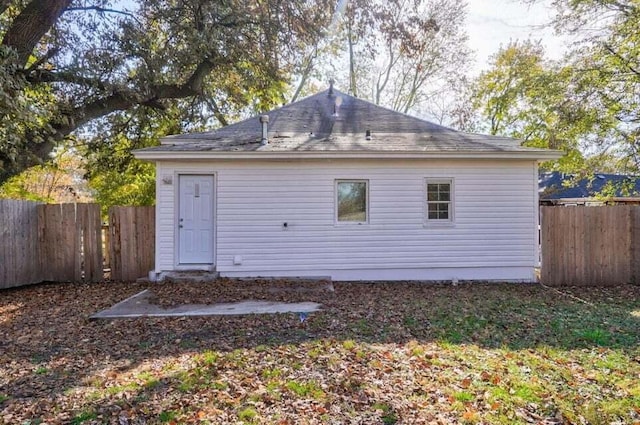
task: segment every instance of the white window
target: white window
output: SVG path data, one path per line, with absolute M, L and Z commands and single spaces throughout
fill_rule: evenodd
M 368 180 L 336 180 L 336 219 L 337 223 L 345 223 L 360 224 L 368 222 Z
M 451 223 L 453 220 L 453 183 L 452 179 L 427 179 L 426 184 L 426 208 L 427 222 L 432 223 Z

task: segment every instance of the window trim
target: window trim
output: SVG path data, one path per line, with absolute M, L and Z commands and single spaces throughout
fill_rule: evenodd
M 334 225 L 341 226 L 350 226 L 365 225 L 369 224 L 370 214 L 370 184 L 369 179 L 359 179 L 342 178 L 334 180 Z M 340 183 L 365 183 L 366 187 L 365 217 L 366 215 L 365 221 L 340 221 L 338 218 L 338 210 L 339 206 L 338 195 L 338 187 Z
M 424 221 L 425 227 L 442 226 L 444 227 L 453 226 L 455 222 L 455 182 L 453 177 L 426 177 L 424 180 L 423 199 Z M 450 184 L 449 217 L 448 219 L 429 219 L 429 212 L 428 188 L 429 184 Z

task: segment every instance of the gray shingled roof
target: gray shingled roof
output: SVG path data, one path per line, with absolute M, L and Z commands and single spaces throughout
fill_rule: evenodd
M 376 105 L 334 89 L 330 89 L 266 113 L 269 117 L 268 130 L 269 145 L 261 145 L 261 124 L 258 116 L 209 132 L 174 135 L 164 138 L 161 146 L 137 150 L 142 153 L 167 152 L 311 152 L 489 152 L 541 152 L 546 150 L 522 147 L 518 140 L 503 137 L 466 133 L 457 131 Z M 366 130 L 371 130 L 371 140 L 366 140 Z
M 547 200 L 570 199 L 586 199 L 595 197 L 601 194 L 603 190 L 608 191 L 608 196 L 619 198 L 635 198 L 640 196 L 640 176 L 597 173 L 592 176 L 578 180 L 574 175 L 565 174 L 556 171 L 554 172 L 540 173 L 539 177 L 539 184 L 540 200 Z

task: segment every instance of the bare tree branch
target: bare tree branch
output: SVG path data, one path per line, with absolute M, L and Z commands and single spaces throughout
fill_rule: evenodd
M 48 50 L 46 54 L 31 65 L 26 71 L 28 73 L 33 72 L 31 71 L 35 70 L 41 65 L 53 57 L 59 52 L 59 48 L 53 48 Z
M 225 116 L 222 112 L 214 99 L 210 97 L 206 97 L 205 100 L 212 110 L 216 118 L 222 126 L 226 126 L 229 124 Z
M 112 89 L 99 80 L 82 76 L 71 72 L 56 72 L 40 69 L 30 71 L 32 67 L 31 67 L 25 72 L 27 81 L 34 84 L 58 82 L 75 84 L 90 87 L 97 88 L 103 90 L 107 90 Z
M 127 11 L 101 7 L 97 6 L 90 6 L 86 7 L 73 7 L 67 8 L 64 12 L 90 11 L 94 11 L 100 13 L 105 13 L 120 14 L 126 16 L 135 20 L 136 22 L 141 23 L 141 21 L 133 14 Z
M 623 62 L 625 67 L 631 71 L 636 76 L 640 77 L 640 70 L 639 70 L 632 66 L 629 60 L 625 58 L 612 48 L 612 46 L 606 43 L 605 42 L 604 46 L 607 51 L 616 57 Z
M 115 91 L 110 95 L 100 98 L 76 108 L 66 115 L 62 122 L 54 126 L 57 138 L 62 139 L 80 126 L 92 120 L 116 111 L 128 109 L 136 105 L 142 105 L 152 107 L 156 109 L 163 109 L 160 100 L 181 98 L 202 95 L 204 80 L 217 64 L 213 61 L 208 59 L 199 64 L 184 84 L 169 84 L 152 86 L 143 94 L 126 90 Z
M 295 92 L 290 102 L 292 103 L 297 100 L 313 68 L 314 61 L 317 57 L 318 53 L 318 45 L 317 42 L 312 51 L 304 60 L 304 68 L 301 75 L 301 79 Z
M 212 59 L 206 59 L 199 63 L 194 71 L 186 82 L 180 85 L 176 84 L 169 84 L 154 86 L 151 89 L 158 99 L 169 98 L 178 98 L 198 95 L 202 94 L 204 80 L 217 64 Z
M 103 97 L 89 102 L 80 107 L 72 108 L 67 112 L 58 117 L 51 125 L 54 132 L 52 136 L 39 141 L 34 141 L 29 136 L 25 149 L 30 154 L 19 157 L 11 167 L 20 170 L 45 162 L 57 142 L 63 139 L 80 126 L 92 120 L 106 115 L 116 111 L 121 111 L 140 105 L 157 109 L 164 109 L 161 99 L 180 98 L 203 95 L 203 85 L 206 77 L 218 63 L 208 59 L 197 65 L 190 77 L 182 84 L 173 84 L 153 86 L 142 93 L 125 89 L 121 89 Z M 44 81 L 58 81 L 93 84 L 96 82 L 90 79 L 83 80 L 64 73 L 53 73 L 38 70 L 36 74 Z M 209 102 L 218 120 L 224 125 L 226 122 L 223 115 L 214 103 Z M 31 78 L 36 78 L 32 74 Z

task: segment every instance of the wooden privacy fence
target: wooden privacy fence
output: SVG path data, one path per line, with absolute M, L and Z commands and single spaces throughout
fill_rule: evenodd
M 109 254 L 112 280 L 131 281 L 143 276 L 147 276 L 148 272 L 154 268 L 155 242 L 155 207 L 111 207 L 109 211 L 109 242 L 110 250 Z
M 102 254 L 100 206 L 96 204 L 56 204 L 46 205 L 37 205 L 38 215 L 38 235 L 40 255 L 40 281 L 90 281 L 94 282 L 103 280 L 103 258 Z
M 147 276 L 154 266 L 154 237 L 155 220 L 153 207 L 113 207 L 109 214 L 113 224 L 108 228 L 106 242 L 103 249 L 102 227 L 99 204 L 64 204 L 46 205 L 28 201 L 0 200 L 0 288 L 26 285 L 46 281 L 101 281 L 105 279 L 105 271 L 110 272 L 112 280 L 132 280 Z
M 552 286 L 600 286 L 627 283 L 640 283 L 640 206 L 604 206 L 602 207 L 541 207 L 541 242 L 542 262 L 541 279 L 543 283 Z
M 146 276 L 154 267 L 155 233 L 155 212 L 153 207 L 112 207 L 109 212 L 110 226 L 106 229 L 103 243 L 99 204 L 71 204 L 45 205 L 27 201 L 0 200 L 0 288 L 25 285 L 45 281 L 99 281 L 104 279 L 103 271 L 107 270 L 113 280 L 131 281 Z M 630 283 L 640 284 L 640 206 L 609 206 L 605 207 L 541 207 L 542 283 L 554 286 L 572 285 L 591 286 Z
M 40 282 L 40 260 L 38 238 L 38 204 L 34 202 L 11 200 L 0 200 L 0 288 L 22 285 Z

